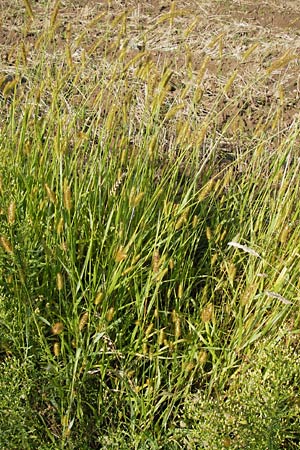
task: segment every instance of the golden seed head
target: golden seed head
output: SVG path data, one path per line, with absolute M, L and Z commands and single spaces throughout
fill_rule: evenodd
M 3 248 L 7 253 L 12 254 L 13 254 L 13 250 L 11 245 L 7 238 L 3 236 L 1 236 L 0 241 L 1 244 Z
M 192 227 L 195 228 L 196 228 L 196 227 L 198 223 L 198 217 L 199 216 L 195 215 L 193 217 L 192 223 Z
M 96 306 L 100 304 L 104 297 L 104 293 L 101 291 L 99 291 L 96 296 L 94 302 L 94 303 Z
M 64 283 L 63 281 L 63 277 L 61 273 L 59 271 L 57 274 L 57 288 L 60 292 L 63 288 Z
M 280 235 L 280 242 L 281 244 L 285 244 L 287 242 L 290 232 L 290 228 L 288 224 L 283 228 L 283 229 Z
M 216 253 L 212 255 L 211 260 L 211 266 L 214 266 L 215 262 L 216 263 L 218 256 L 218 254 Z
M 79 323 L 79 331 L 82 331 L 85 326 L 87 325 L 89 317 L 89 313 L 87 312 L 88 311 L 84 312 L 81 316 Z
M 53 346 L 53 353 L 55 357 L 59 356 L 60 352 L 60 346 L 59 342 L 55 342 Z
M 179 299 L 181 299 L 183 295 L 183 283 L 181 282 L 178 287 L 178 292 L 177 294 Z
M 110 307 L 107 312 L 106 315 L 106 319 L 109 323 L 110 322 L 112 321 L 115 314 L 115 310 L 114 307 Z
M 214 179 L 210 179 L 205 185 L 202 189 L 198 197 L 198 201 L 200 202 L 206 198 L 212 190 L 215 184 L 215 183 Z
M 158 273 L 160 264 L 160 255 L 158 250 L 155 250 L 153 254 L 152 261 L 152 269 L 154 273 Z
M 205 323 L 206 323 L 212 320 L 214 308 L 212 303 L 210 303 L 202 310 L 201 317 L 202 321 Z
M 51 332 L 53 335 L 57 335 L 61 334 L 64 329 L 64 326 L 62 322 L 56 322 L 51 328 Z
M 231 284 L 233 283 L 236 275 L 237 270 L 235 264 L 231 262 L 228 267 L 228 274 L 229 280 Z
M 158 345 L 162 345 L 165 341 L 165 333 L 164 329 L 160 329 L 158 337 Z
M 169 260 L 169 264 L 170 270 L 173 270 L 174 268 L 174 261 L 172 258 Z
M 171 315 L 172 322 L 175 323 L 178 318 L 178 315 L 175 309 L 173 309 Z
M 46 192 L 49 199 L 53 204 L 55 204 L 57 200 L 56 198 L 56 194 L 52 191 L 48 184 L 46 182 L 45 186 Z
M 9 206 L 8 209 L 8 215 L 7 213 L 8 221 L 9 225 L 13 225 L 15 221 L 16 213 L 16 203 L 13 201 L 12 201 Z
M 189 362 L 185 364 L 185 371 L 188 372 L 189 372 L 193 370 L 195 366 L 194 362 Z
M 206 227 L 206 236 L 208 241 L 210 241 L 212 237 L 212 232 L 210 227 Z
M 134 207 L 138 206 L 138 205 L 141 201 L 144 196 L 144 192 L 141 192 L 135 196 L 131 198 L 130 205 L 130 206 L 134 208 Z
M 202 365 L 204 365 L 206 362 L 208 358 L 208 355 L 206 351 L 200 351 L 198 355 L 198 362 Z
M 157 320 L 159 317 L 159 312 L 158 308 L 155 308 L 154 312 L 154 316 Z
M 180 319 L 178 318 L 175 322 L 175 338 L 177 339 L 179 338 L 181 334 L 181 330 Z
M 116 251 L 115 260 L 116 262 L 120 262 L 124 261 L 127 257 L 128 255 L 123 246 L 120 246 L 117 252 Z
M 144 342 L 142 348 L 142 352 L 144 355 L 148 354 L 148 347 L 146 342 Z
M 152 323 L 150 323 L 145 332 L 145 336 L 148 337 L 149 337 L 149 334 L 150 336 L 152 330 L 154 326 L 154 324 Z
M 64 205 L 67 211 L 70 212 L 72 208 L 71 188 L 69 186 L 65 180 L 64 192 L 63 190 Z

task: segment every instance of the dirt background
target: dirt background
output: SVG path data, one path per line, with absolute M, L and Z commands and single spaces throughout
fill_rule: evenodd
M 31 1 L 32 13 L 31 19 L 25 7 L 25 1 L 2 0 L 0 6 L 0 72 L 5 75 L 22 69 L 22 64 L 33 68 L 38 63 L 42 54 L 50 63 L 57 64 L 68 46 L 73 61 L 78 63 L 84 55 L 89 71 L 87 76 L 91 77 L 104 63 L 108 66 L 126 47 L 126 58 L 130 59 L 143 51 L 158 72 L 168 65 L 173 70 L 172 85 L 173 96 L 180 95 L 185 86 L 198 83 L 202 65 L 205 60 L 208 65 L 200 81 L 204 94 L 199 111 L 204 118 L 218 101 L 218 126 L 221 132 L 226 124 L 229 135 L 239 129 L 247 130 L 272 117 L 278 108 L 281 126 L 288 127 L 298 119 L 300 87 L 299 57 L 300 53 L 300 3 L 296 1 L 218 1 L 214 0 L 204 1 L 151 1 L 147 2 L 114 0 L 110 1 L 78 0 L 60 2 L 40 0 Z M 224 100 L 220 99 L 220 93 L 236 70 L 235 78 Z M 55 32 L 51 34 L 51 45 L 44 46 L 42 37 L 54 24 Z M 228 118 L 237 116 L 237 120 L 228 125 Z M 227 100 L 231 98 L 236 100 L 230 106 Z

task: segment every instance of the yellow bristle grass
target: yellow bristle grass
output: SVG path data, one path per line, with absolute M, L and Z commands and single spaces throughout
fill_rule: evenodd
M 200 192 L 199 196 L 198 197 L 198 201 L 200 202 L 204 200 L 212 191 L 215 185 L 215 181 L 214 179 L 210 179 L 204 186 Z
M 193 31 L 197 25 L 199 21 L 199 18 L 196 18 L 188 27 L 183 33 L 184 38 L 186 39 Z
M 1 235 L 0 240 L 1 245 L 5 251 L 9 254 L 13 254 L 13 249 L 9 241 L 6 237 L 2 236 Z
M 163 328 L 159 330 L 158 338 L 157 342 L 159 346 L 163 345 L 165 340 L 165 333 L 164 328 Z
M 13 80 L 6 83 L 4 88 L 2 92 L 3 96 L 5 96 L 11 94 L 18 83 L 19 80 L 16 76 Z
M 191 361 L 191 362 L 186 363 L 184 364 L 184 368 L 185 372 L 190 372 L 194 369 L 195 365 L 195 363 Z
M 54 335 L 58 335 L 62 333 L 64 329 L 64 326 L 62 322 L 56 322 L 51 328 L 51 333 Z
M 200 365 L 204 365 L 207 361 L 208 357 L 208 355 L 206 351 L 200 351 L 198 355 L 198 358 L 197 358 Z
M 70 212 L 72 208 L 72 200 L 71 189 L 69 185 L 68 185 L 66 180 L 65 179 L 64 186 L 63 196 L 64 200 L 64 205 L 67 211 Z
M 202 127 L 201 127 L 198 135 L 196 139 L 196 146 L 199 147 L 202 145 L 205 139 L 206 134 L 209 126 L 207 122 L 203 122 Z
M 153 323 L 150 323 L 145 332 L 145 336 L 148 337 L 149 337 L 149 336 L 151 333 L 153 329 L 154 325 Z
M 171 313 L 171 318 L 173 323 L 175 323 L 178 318 L 178 315 L 175 309 L 173 309 Z
M 285 244 L 287 241 L 289 237 L 290 233 L 290 227 L 287 223 L 287 226 L 286 224 L 280 234 L 280 239 L 279 239 L 281 244 Z
M 206 227 L 206 236 L 208 241 L 210 241 L 212 237 L 212 232 L 210 227 Z
M 235 280 L 237 269 L 234 263 L 232 262 L 230 263 L 229 264 L 227 269 L 229 280 L 231 285 L 233 285 L 234 280 Z
M 120 246 L 115 255 L 115 261 L 119 263 L 120 262 L 124 261 L 127 258 L 128 254 L 126 250 L 123 246 Z
M 109 323 L 110 322 L 112 321 L 115 314 L 115 310 L 114 307 L 110 307 L 107 312 L 106 315 L 106 319 Z
M 158 250 L 155 250 L 152 257 L 152 269 L 154 273 L 158 273 L 159 272 L 160 264 L 160 255 Z
M 79 331 L 82 331 L 84 329 L 88 322 L 89 318 L 89 312 L 87 311 L 85 312 L 81 315 L 81 317 L 79 323 Z
M 23 0 L 25 7 L 26 11 L 28 15 L 31 19 L 34 19 L 34 14 L 32 9 L 31 4 L 29 0 Z
M 163 270 L 158 274 L 157 275 L 155 279 L 157 281 L 162 281 L 162 280 L 167 273 L 168 272 L 168 268 L 166 268 Z
M 181 104 L 173 106 L 167 113 L 165 116 L 165 119 L 166 121 L 171 119 L 172 118 L 180 111 L 185 108 L 185 104 L 183 103 L 181 103 Z
M 45 185 L 46 192 L 49 199 L 53 204 L 55 204 L 57 200 L 56 195 L 51 189 L 47 183 Z
M 227 94 L 228 94 L 229 91 L 238 73 L 237 71 L 234 71 L 226 83 L 224 87 L 224 93 Z
M 212 255 L 211 260 L 211 266 L 213 267 L 215 264 L 218 258 L 218 254 L 216 253 Z
M 289 63 L 290 62 L 298 58 L 299 57 L 295 54 L 291 54 L 289 50 L 283 55 L 283 56 L 274 61 L 273 62 L 268 68 L 267 70 L 267 74 L 269 75 L 273 72 L 283 68 L 284 67 L 286 67 Z
M 57 20 L 58 15 L 61 1 L 59 0 L 57 0 L 54 6 L 53 11 L 51 15 L 50 23 L 51 29 L 54 26 Z
M 189 213 L 189 208 L 186 208 L 186 209 L 181 215 L 177 221 L 175 225 L 175 229 L 176 231 L 180 229 L 187 221 L 188 211 Z
M 61 291 L 63 289 L 64 283 L 62 274 L 59 272 L 58 271 L 56 279 L 57 287 L 58 291 Z
M 57 226 L 56 230 L 58 235 L 60 235 L 62 233 L 64 226 L 64 219 L 61 217 L 57 225 Z
M 174 324 L 175 329 L 174 332 L 175 338 L 178 339 L 181 335 L 181 325 L 180 320 L 181 319 L 177 318 Z
M 242 57 L 242 61 L 245 62 L 249 57 L 256 49 L 259 45 L 259 44 L 260 43 L 256 42 L 245 51 Z
M 201 314 L 201 318 L 204 323 L 207 323 L 211 321 L 213 317 L 214 308 L 212 303 L 210 303 L 202 310 Z
M 192 227 L 193 229 L 196 228 L 197 224 L 198 224 L 199 218 L 197 215 L 194 215 L 192 221 Z
M 102 301 L 104 297 L 104 292 L 100 291 L 99 291 L 96 296 L 94 300 L 94 303 L 97 307 L 100 303 L 101 304 Z
M 220 40 L 224 37 L 225 33 L 223 32 L 222 32 L 215 37 L 208 43 L 208 47 L 211 48 L 212 48 L 217 44 L 218 44 Z
M 177 295 L 180 300 L 183 296 L 183 283 L 181 282 L 178 287 Z
M 60 353 L 60 346 L 59 342 L 55 342 L 53 346 L 53 353 L 55 357 L 58 357 Z
M 130 202 L 130 206 L 134 208 L 135 207 L 137 207 L 139 203 L 140 203 L 143 198 L 145 194 L 144 192 L 140 192 L 140 193 L 136 195 L 132 198 Z
M 257 290 L 257 284 L 253 283 L 252 283 L 248 286 L 247 286 L 241 296 L 240 301 L 241 305 L 244 306 L 250 303 L 251 300 L 254 296 Z
M 8 209 L 7 217 L 8 223 L 9 225 L 13 225 L 15 223 L 16 215 L 16 205 L 15 201 L 12 201 L 9 206 Z

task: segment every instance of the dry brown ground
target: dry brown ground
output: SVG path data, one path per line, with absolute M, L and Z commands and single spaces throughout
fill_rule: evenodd
M 109 65 L 125 47 L 127 60 L 145 51 L 145 58 L 153 64 L 153 70 L 161 71 L 167 65 L 173 70 L 172 95 L 180 97 L 183 90 L 199 82 L 199 71 L 206 57 L 207 65 L 205 75 L 200 81 L 203 91 L 203 97 L 199 106 L 199 116 L 203 119 L 218 103 L 216 124 L 217 130 L 230 137 L 238 131 L 252 129 L 273 117 L 278 108 L 280 126 L 289 127 L 298 117 L 300 84 L 299 71 L 300 37 L 300 5 L 298 1 L 242 1 L 193 0 L 163 1 L 155 0 L 148 2 L 118 0 L 106 1 L 85 0 L 62 1 L 57 11 L 56 30 L 51 46 L 41 47 L 41 33 L 49 28 L 57 2 L 42 0 L 31 1 L 34 18 L 29 20 L 22 0 L 1 0 L 0 46 L 1 64 L 0 69 L 3 74 L 11 73 L 17 64 L 22 69 L 22 54 L 26 56 L 26 64 L 30 67 L 38 65 L 42 51 L 49 62 L 57 63 L 69 44 L 73 61 L 79 61 L 84 54 L 87 62 L 87 78 L 92 78 L 105 64 L 109 71 Z M 220 95 L 229 78 L 236 70 L 236 77 L 225 97 Z M 256 45 L 250 55 L 245 58 L 245 52 Z

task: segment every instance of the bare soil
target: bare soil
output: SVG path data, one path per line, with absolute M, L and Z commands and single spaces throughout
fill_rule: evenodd
M 299 61 L 300 47 L 300 3 L 296 1 L 223 1 L 211 0 L 167 1 L 153 0 L 145 3 L 135 0 L 90 1 L 78 0 L 60 2 L 59 8 L 55 10 L 56 1 L 36 0 L 31 2 L 34 17 L 30 18 L 26 12 L 25 2 L 21 0 L 2 0 L 0 7 L 0 53 L 1 59 L 0 72 L 5 75 L 13 73 L 17 66 L 22 72 L 22 61 L 33 68 L 38 63 L 43 51 L 53 64 L 61 59 L 66 47 L 70 47 L 73 60 L 78 62 L 84 53 L 90 71 L 88 76 L 92 77 L 105 60 L 108 65 L 126 45 L 126 56 L 128 60 L 143 51 L 159 73 L 168 65 L 173 71 L 172 84 L 173 98 L 189 85 L 196 84 L 200 69 L 207 57 L 207 68 L 200 82 L 204 93 L 198 113 L 204 118 L 218 101 L 219 106 L 216 122 L 217 130 L 228 132 L 229 137 L 239 129 L 254 129 L 260 122 L 271 120 L 277 107 L 281 125 L 288 127 L 298 118 L 300 89 Z M 50 37 L 51 45 L 43 48 L 42 37 L 49 29 L 51 22 L 55 21 L 55 33 Z M 237 76 L 223 99 L 220 93 L 235 70 Z M 245 52 L 256 45 L 249 55 L 245 57 Z

